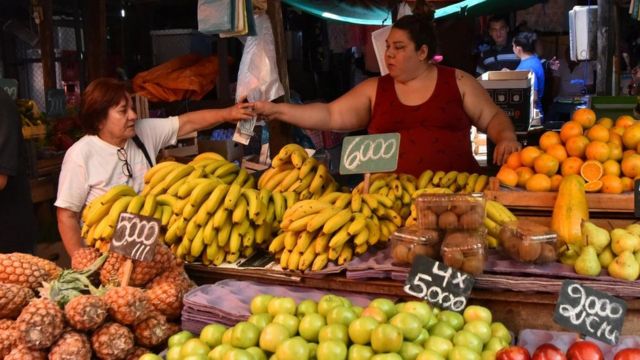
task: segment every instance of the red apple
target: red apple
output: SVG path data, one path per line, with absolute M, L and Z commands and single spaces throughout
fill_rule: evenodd
M 528 351 L 526 348 L 518 346 L 509 346 L 511 347 L 504 348 L 497 352 L 496 356 L 496 360 L 530 360 L 530 356 Z
M 567 360 L 564 354 L 559 348 L 554 345 L 549 343 L 546 343 L 539 346 L 535 351 L 532 356 L 532 360 Z
M 640 348 L 630 348 L 619 351 L 615 354 L 614 360 L 635 360 L 640 359 Z
M 602 352 L 598 346 L 594 343 L 589 341 L 577 341 L 568 348 L 566 356 L 568 360 L 604 360 L 604 356 Z

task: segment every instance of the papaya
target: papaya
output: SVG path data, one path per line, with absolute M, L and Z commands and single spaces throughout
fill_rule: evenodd
M 551 229 L 555 231 L 558 235 L 558 240 L 565 244 L 583 247 L 581 231 L 581 222 L 589 220 L 589 213 L 585 190 L 585 183 L 582 177 L 576 174 L 565 176 L 562 181 L 559 188 L 552 215 L 551 224 Z

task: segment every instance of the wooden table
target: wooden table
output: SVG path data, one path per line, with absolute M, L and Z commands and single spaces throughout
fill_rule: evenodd
M 231 278 L 238 280 L 262 282 L 266 284 L 286 285 L 322 289 L 329 291 L 347 291 L 366 294 L 409 299 L 416 299 L 403 292 L 404 283 L 398 281 L 374 279 L 354 281 L 338 275 L 316 278 L 285 275 L 262 270 L 244 269 L 218 268 L 192 264 L 187 264 L 186 268 L 189 275 L 196 283 L 201 284 L 213 283 L 220 280 Z M 470 303 L 486 306 L 492 311 L 495 321 L 503 322 L 509 329 L 517 334 L 522 329 L 537 329 L 563 331 L 567 331 L 556 324 L 552 318 L 558 294 L 542 293 L 531 293 L 508 291 L 497 291 L 473 290 L 471 296 Z M 626 299 L 628 308 L 623 329 L 623 335 L 640 335 L 640 299 Z

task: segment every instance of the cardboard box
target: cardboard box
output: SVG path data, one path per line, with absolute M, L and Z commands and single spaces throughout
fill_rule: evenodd
M 204 139 L 198 141 L 198 153 L 209 152 L 215 152 L 221 155 L 229 161 L 236 161 L 241 162 L 244 154 L 243 145 L 232 140 L 223 140 L 217 141 Z
M 533 73 L 526 71 L 490 71 L 483 74 L 478 79 L 481 85 L 486 89 L 493 100 L 511 119 L 513 122 L 516 132 L 525 132 L 529 129 L 534 109 L 534 92 L 532 91 L 533 83 Z
M 178 137 L 176 145 L 168 147 L 163 150 L 163 157 L 186 157 L 198 154 L 198 145 L 197 132 L 193 132 L 188 134 Z

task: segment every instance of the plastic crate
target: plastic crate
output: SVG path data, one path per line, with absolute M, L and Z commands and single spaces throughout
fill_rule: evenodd
M 614 120 L 621 115 L 629 115 L 633 116 L 634 112 L 634 109 L 638 103 L 638 98 L 633 96 L 593 96 L 589 98 L 588 107 L 595 111 L 597 118 L 608 117 Z

